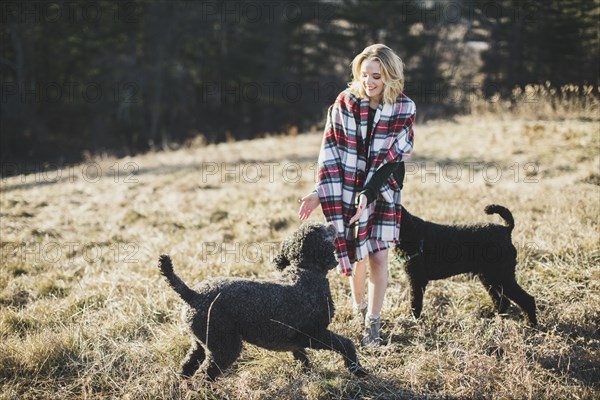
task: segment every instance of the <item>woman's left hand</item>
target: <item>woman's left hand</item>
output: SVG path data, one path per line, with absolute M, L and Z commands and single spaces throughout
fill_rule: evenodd
M 367 198 L 365 194 L 361 194 L 359 197 L 359 201 L 357 206 L 357 210 L 354 216 L 350 219 L 349 223 L 350 225 L 359 220 L 367 205 Z

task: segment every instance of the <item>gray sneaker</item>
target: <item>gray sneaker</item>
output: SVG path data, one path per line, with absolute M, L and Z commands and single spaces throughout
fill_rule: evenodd
M 365 320 L 365 325 L 363 337 L 360 344 L 364 347 L 378 347 L 382 345 L 382 339 L 380 335 L 381 321 L 380 317 L 373 317 L 369 315 Z

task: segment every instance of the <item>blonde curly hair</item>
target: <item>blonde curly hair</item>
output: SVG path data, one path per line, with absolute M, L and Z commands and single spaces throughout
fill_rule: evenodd
M 368 97 L 363 86 L 360 81 L 361 69 L 363 62 L 368 61 L 376 61 L 380 62 L 382 79 L 384 84 L 383 97 L 383 103 L 395 103 L 398 96 L 404 89 L 404 64 L 400 57 L 392 50 L 387 46 L 383 44 L 375 44 L 365 48 L 362 52 L 355 57 L 351 63 L 353 79 L 348 85 L 351 93 L 360 98 L 366 98 Z

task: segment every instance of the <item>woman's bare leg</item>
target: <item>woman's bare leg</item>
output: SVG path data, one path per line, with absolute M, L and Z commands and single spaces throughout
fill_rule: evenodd
M 354 308 L 360 311 L 362 308 L 362 306 L 365 302 L 365 294 L 366 272 L 367 269 L 365 259 L 357 262 L 354 268 L 353 274 L 350 278 L 350 283 Z
M 369 261 L 370 269 L 368 289 L 368 314 L 375 316 L 379 316 L 382 309 L 386 291 L 388 284 L 388 248 L 371 254 L 369 256 Z

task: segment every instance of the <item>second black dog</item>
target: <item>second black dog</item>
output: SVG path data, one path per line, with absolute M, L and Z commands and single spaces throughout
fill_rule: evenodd
M 403 206 L 400 236 L 400 240 L 395 249 L 398 259 L 403 263 L 410 282 L 411 306 L 414 317 L 418 318 L 421 314 L 425 289 L 428 281 L 441 279 L 464 273 L 471 273 L 477 275 L 489 293 L 499 313 L 505 313 L 511 299 L 524 311 L 531 325 L 537 325 L 535 299 L 519 286 L 515 278 L 515 270 L 517 259 L 517 252 L 511 240 L 511 234 L 514 227 L 514 220 L 510 211 L 501 205 L 489 205 L 484 209 L 488 215 L 499 214 L 508 225 L 490 224 L 462 225 L 443 225 L 425 221 L 410 214 Z

